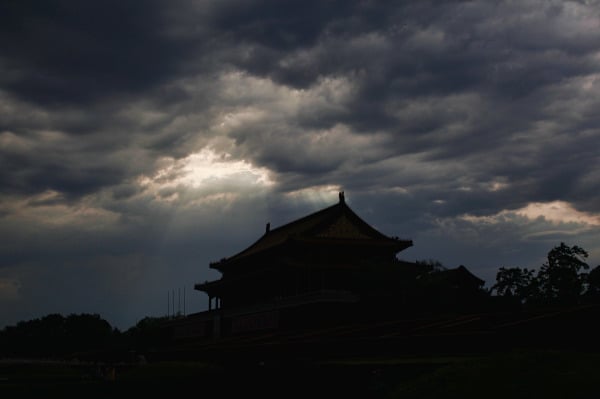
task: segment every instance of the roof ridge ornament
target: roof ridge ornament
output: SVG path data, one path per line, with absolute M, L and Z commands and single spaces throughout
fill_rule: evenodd
M 340 191 L 339 194 L 339 202 L 341 203 L 345 203 L 345 200 L 344 191 Z

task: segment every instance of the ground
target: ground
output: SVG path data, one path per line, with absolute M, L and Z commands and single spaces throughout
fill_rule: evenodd
M 100 365 L 53 362 L 0 362 L 0 390 L 8 397 L 36 397 L 49 396 L 99 398 L 108 397 L 113 398 L 139 396 L 162 397 L 175 395 L 214 396 L 226 397 L 241 393 L 250 397 L 306 398 L 333 397 L 402 398 L 437 398 L 442 397 L 479 398 L 580 398 L 594 397 L 597 393 L 597 377 L 600 373 L 600 353 L 557 351 L 515 351 L 507 353 L 459 356 L 368 357 L 325 359 L 313 362 L 284 362 L 231 365 L 225 366 L 198 361 L 163 361 L 134 364 Z M 112 365 L 115 374 L 108 373 Z

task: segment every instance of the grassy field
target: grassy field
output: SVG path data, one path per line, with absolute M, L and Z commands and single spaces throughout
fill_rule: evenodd
M 517 352 L 469 359 L 453 362 L 412 379 L 395 384 L 391 381 L 385 397 L 396 398 L 449 398 L 453 397 L 468 398 L 589 398 L 598 396 L 598 381 L 600 381 L 600 355 L 594 354 L 556 352 L 535 352 L 521 353 Z
M 517 352 L 479 356 L 388 358 L 351 358 L 324 360 L 316 362 L 280 362 L 221 366 L 200 362 L 155 362 L 139 365 L 116 365 L 114 379 L 111 374 L 100 375 L 99 370 L 92 365 L 53 363 L 0 363 L 0 391 L 4 397 L 45 397 L 50 396 L 91 398 L 150 397 L 197 396 L 227 396 L 241 393 L 251 397 L 305 398 L 332 397 L 413 398 L 582 398 L 596 397 L 598 393 L 597 383 L 600 379 L 600 354 L 546 351 L 542 352 Z

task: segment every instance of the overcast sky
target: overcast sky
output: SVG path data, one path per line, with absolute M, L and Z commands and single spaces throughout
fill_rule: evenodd
M 189 313 L 207 309 L 208 299 L 192 285 L 220 277 L 208 264 L 246 248 L 263 234 L 266 221 L 275 227 L 337 202 L 339 191 L 345 191 L 347 203 L 358 215 L 385 234 L 413 240 L 414 246 L 398 254 L 404 260 L 436 259 L 449 268 L 462 264 L 492 285 L 499 266 L 539 267 L 550 249 L 561 242 L 586 248 L 591 266 L 600 264 L 600 4 L 595 1 L 494 1 L 456 2 L 220 0 L 216 1 L 133 1 L 19 0 L 0 3 L 0 327 L 50 314 L 98 313 L 118 329 L 128 329 L 143 317 L 166 315 L 168 294 L 175 292 L 177 309 Z

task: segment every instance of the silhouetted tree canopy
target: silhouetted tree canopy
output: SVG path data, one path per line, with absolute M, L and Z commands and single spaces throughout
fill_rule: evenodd
M 169 319 L 166 317 L 145 317 L 138 322 L 135 326 L 129 329 L 123 334 L 128 347 L 132 350 L 143 352 L 159 345 L 167 338 L 167 330 L 163 328 L 164 322 Z
M 534 270 L 524 269 L 516 267 L 509 268 L 501 267 L 497 273 L 496 278 L 496 283 L 492 288 L 492 290 L 497 292 L 497 295 L 515 298 L 522 303 L 534 296 L 537 288 L 537 284 L 535 284 L 535 279 Z
M 585 260 L 589 255 L 584 249 L 576 245 L 569 246 L 562 242 L 550 250 L 547 255 L 547 260 L 536 273 L 533 269 L 515 267 L 509 268 L 501 267 L 496 276 L 496 284 L 491 288 L 498 296 L 515 299 L 522 303 L 542 305 L 564 305 L 582 302 L 585 298 L 600 297 L 600 272 L 596 268 L 589 275 L 585 272 L 589 267 Z
M 66 317 L 59 314 L 50 314 L 39 319 L 19 322 L 16 326 L 8 326 L 0 332 L 0 354 L 7 356 L 14 356 L 55 357 L 84 352 L 105 350 L 114 343 L 115 338 L 119 334 L 118 330 L 114 330 L 108 322 L 96 314 L 72 314 Z
M 600 300 L 600 264 L 590 271 L 587 277 L 587 287 L 586 296 L 591 300 L 596 301 Z
M 543 264 L 538 274 L 538 277 L 542 298 L 547 301 L 555 303 L 576 303 L 584 291 L 587 274 L 581 272 L 590 268 L 584 260 L 588 257 L 588 253 L 583 249 L 577 245 L 570 247 L 562 243 L 555 247 L 548 253 L 547 262 Z
M 78 358 L 82 360 L 92 360 L 100 358 L 107 360 L 107 356 L 127 357 L 134 353 L 142 353 L 165 342 L 168 338 L 167 331 L 164 327 L 164 322 L 169 319 L 165 317 L 146 317 L 123 333 L 114 328 L 97 314 L 72 314 L 66 317 L 59 314 L 50 314 L 41 318 L 20 322 L 13 326 L 8 326 L 0 331 L 0 357 L 51 358 Z

